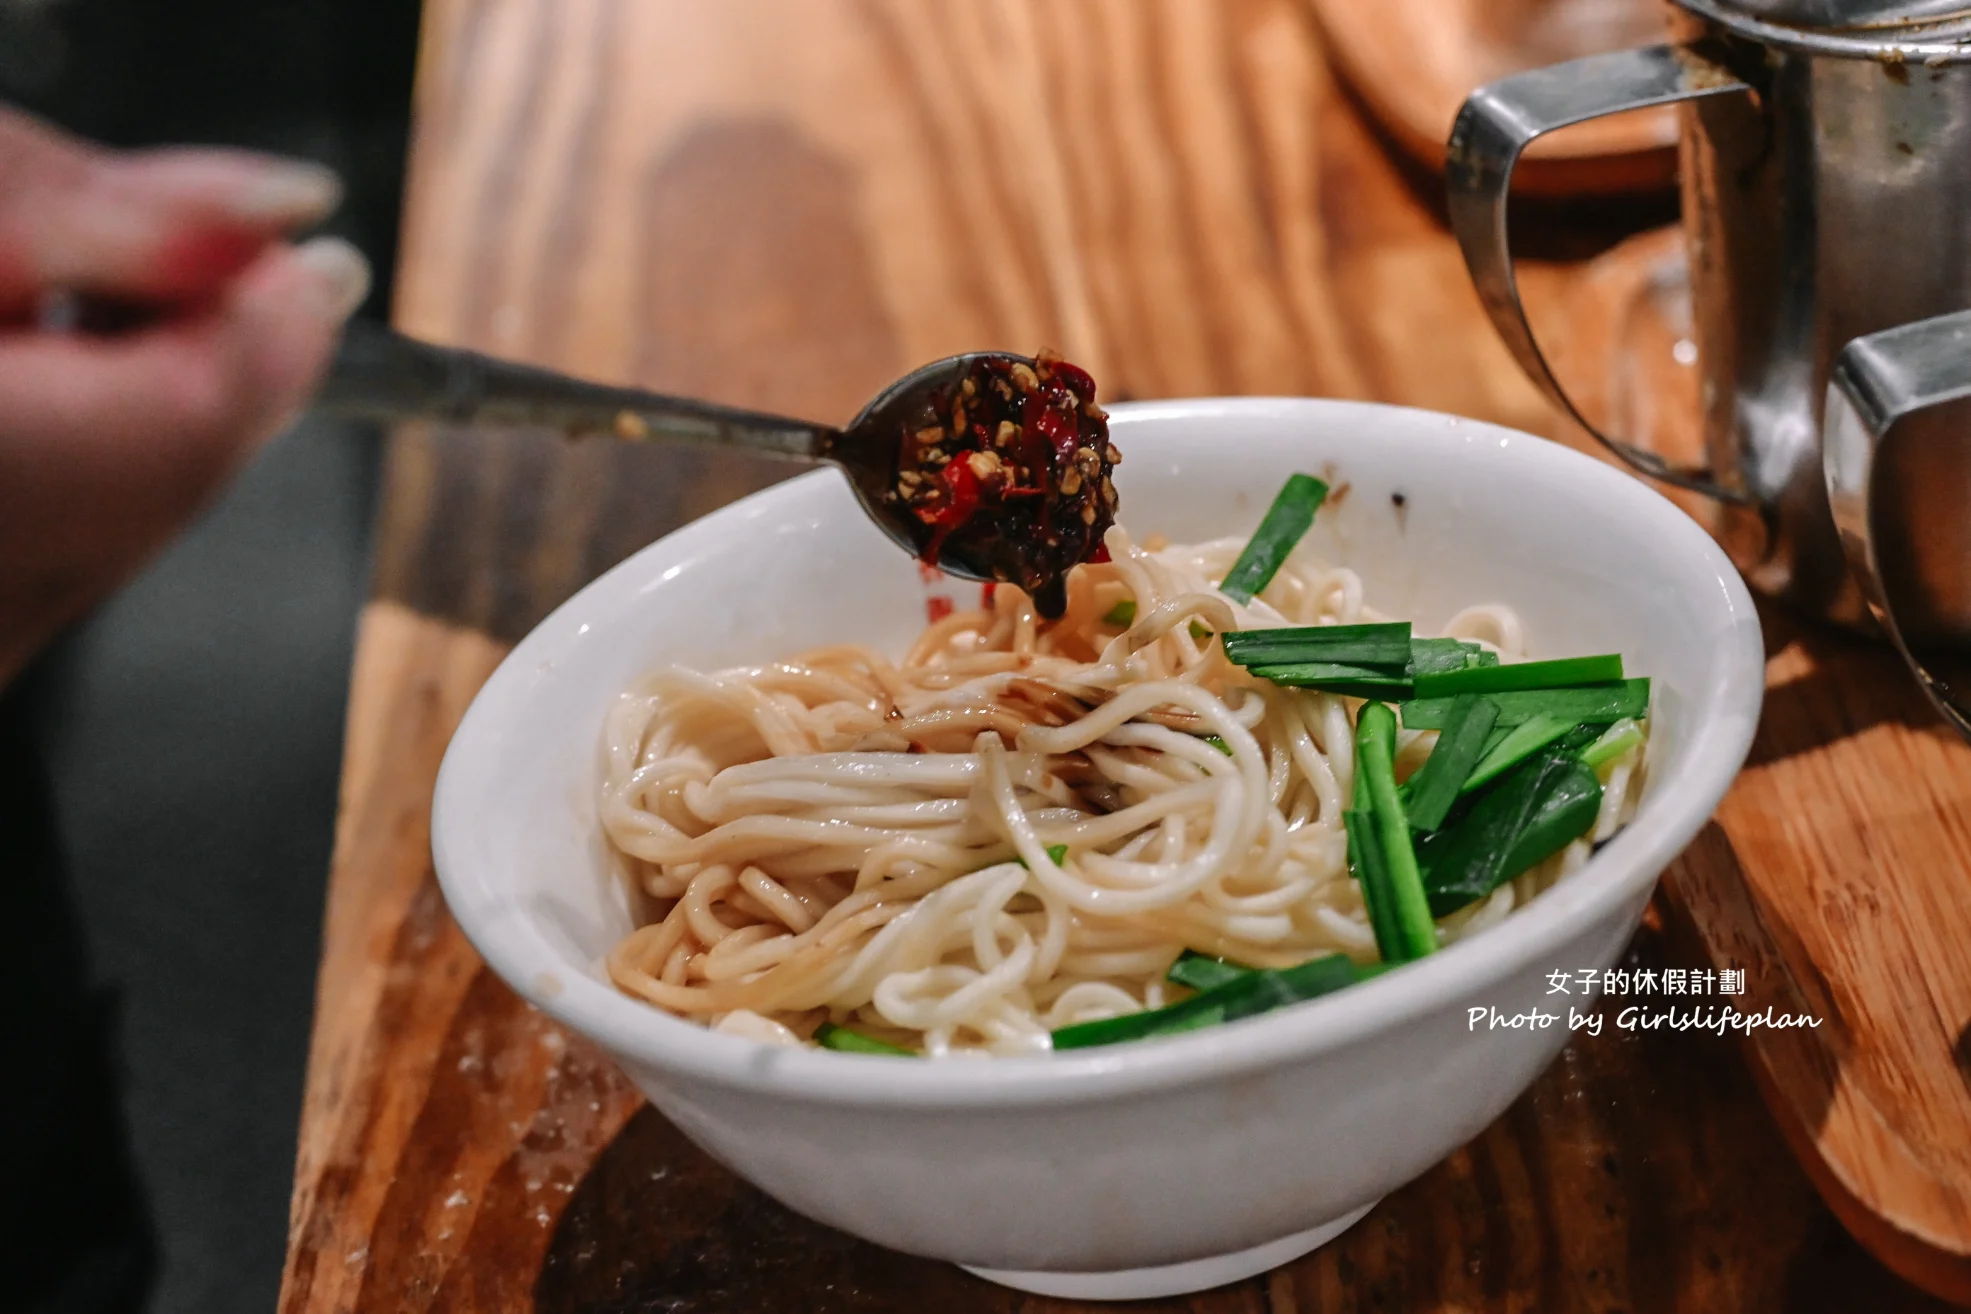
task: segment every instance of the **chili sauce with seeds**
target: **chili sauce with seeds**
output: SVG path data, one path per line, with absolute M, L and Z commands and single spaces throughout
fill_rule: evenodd
M 1065 576 L 1076 563 L 1108 559 L 1102 537 L 1115 520 L 1117 498 L 1111 475 L 1121 456 L 1109 440 L 1106 414 L 1096 402 L 1096 386 L 1087 372 L 1044 351 L 1033 364 L 1006 354 L 982 356 L 956 384 L 933 393 L 923 411 L 906 425 L 890 495 L 908 511 L 920 557 L 934 566 L 943 556 L 1028 591 L 1042 617 L 1056 618 L 1066 609 Z

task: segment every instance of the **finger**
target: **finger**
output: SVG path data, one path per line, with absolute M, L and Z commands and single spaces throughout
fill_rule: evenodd
M 141 152 L 112 152 L 81 142 L 16 112 L 0 110 L 0 304 L 17 316 L 50 288 L 145 301 L 183 301 L 211 295 L 276 239 L 327 215 L 339 200 L 340 186 L 333 172 L 319 165 L 230 150 L 174 148 Z
M 356 250 L 338 239 L 322 238 L 298 247 L 277 246 L 264 253 L 237 281 L 222 302 L 203 312 L 112 339 L 39 333 L 0 337 L 0 416 L 7 432 L 41 435 L 39 447 L 112 464 L 89 471 L 96 478 L 143 463 L 156 467 L 217 459 L 227 465 L 234 449 L 249 446 L 299 409 L 318 376 L 341 324 L 368 289 L 367 267 Z
M 223 388 L 221 409 L 230 415 L 251 444 L 267 437 L 295 419 L 317 387 L 346 320 L 365 299 L 371 283 L 367 261 L 354 246 L 339 238 L 320 237 L 294 247 L 278 246 L 246 272 L 231 295 L 224 332 L 234 358 L 243 363 L 240 372 Z
M 324 367 L 343 321 L 367 291 L 367 268 L 353 248 L 333 238 L 296 248 L 277 246 L 252 263 L 220 302 L 205 311 L 113 340 L 37 333 L 0 337 L 0 560 L 7 576 L 36 581 L 33 599 L 0 597 L 0 610 L 36 610 L 62 624 L 116 585 L 202 507 L 251 452 L 301 408 Z

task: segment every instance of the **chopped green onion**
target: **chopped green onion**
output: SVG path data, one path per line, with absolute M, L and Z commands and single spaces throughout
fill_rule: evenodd
M 1412 828 L 1429 831 L 1441 826 L 1482 754 L 1499 711 L 1488 697 L 1461 694 L 1446 726 L 1425 763 L 1406 784 L 1405 813 Z
M 1354 774 L 1351 805 L 1343 817 L 1350 871 L 1355 876 L 1380 954 L 1385 952 L 1383 947 L 1400 945 L 1401 934 L 1395 918 L 1396 901 L 1390 889 L 1389 877 L 1373 815 L 1373 806 L 1366 772 L 1362 771 L 1358 752 Z
M 917 1057 L 913 1051 L 865 1035 L 830 1022 L 824 1022 L 815 1030 L 813 1040 L 821 1047 L 842 1052 L 890 1056 Z
M 1256 969 L 1188 950 L 1176 960 L 1166 974 L 1166 980 L 1201 992 L 1215 988 L 1247 974 Z
M 1644 735 L 1639 724 L 1634 719 L 1625 719 L 1611 725 L 1603 735 L 1580 753 L 1582 761 L 1592 770 L 1599 771 L 1602 766 L 1641 745 L 1644 741 Z
M 1394 917 L 1396 902 L 1392 894 L 1372 811 L 1364 798 L 1358 798 L 1356 806 L 1344 812 L 1343 820 L 1350 871 L 1356 880 L 1380 955 L 1394 951 L 1401 942 L 1401 934 Z M 1366 796 L 1366 782 L 1358 769 L 1359 795 Z
M 1127 599 L 1117 602 L 1101 619 L 1103 624 L 1126 629 L 1134 624 L 1137 613 L 1137 604 L 1132 600 Z M 1198 621 L 1192 620 L 1188 627 L 1191 638 L 1200 643 L 1208 642 L 1212 636 L 1212 632 Z
M 1555 741 L 1555 747 L 1561 750 L 1578 754 L 1582 752 L 1602 735 L 1603 726 L 1599 724 L 1588 723 L 1575 726 L 1568 734 Z
M 1469 792 L 1491 781 L 1529 757 L 1575 730 L 1576 723 L 1543 713 L 1534 716 L 1512 728 L 1476 762 L 1462 783 L 1460 792 Z
M 1365 698 L 1409 699 L 1416 691 L 1413 681 L 1427 675 L 1460 672 L 1497 663 L 1497 656 L 1474 643 L 1451 638 L 1413 639 L 1407 621 L 1339 626 L 1290 627 L 1230 632 L 1223 636 L 1227 657 L 1259 677 L 1281 685 Z
M 1388 666 L 1403 671 L 1412 658 L 1411 625 L 1407 622 L 1278 628 L 1227 632 L 1223 637 L 1227 657 L 1242 665 L 1276 665 L 1306 662 L 1329 662 L 1368 666 Z
M 1058 866 L 1065 862 L 1070 847 L 1066 844 L 1055 844 L 1046 846 L 1045 851 L 1054 864 Z M 1023 867 L 1027 865 L 1024 859 L 1016 856 L 1013 860 Z
M 1478 656 L 1484 652 L 1478 645 L 1451 638 L 1411 639 L 1408 672 L 1413 678 L 1421 675 L 1446 671 L 1462 670 L 1474 664 Z
M 1386 704 L 1371 701 L 1362 708 L 1357 720 L 1356 771 L 1366 777 L 1374 833 L 1387 882 L 1384 891 L 1391 908 L 1389 919 L 1394 932 L 1391 945 L 1378 944 L 1384 961 L 1394 963 L 1421 957 L 1436 950 L 1437 940 L 1403 807 L 1392 770 L 1396 719 Z
M 1233 750 L 1222 737 L 1215 735 L 1204 736 L 1204 742 L 1210 745 L 1228 757 L 1233 756 Z
M 1575 723 L 1605 723 L 1627 718 L 1639 718 L 1647 713 L 1650 685 L 1647 677 L 1569 688 L 1514 691 L 1490 695 L 1500 708 L 1498 726 L 1515 726 L 1543 713 Z M 1400 709 L 1405 729 L 1442 729 L 1454 703 L 1449 697 L 1420 698 L 1403 703 Z
M 1067 1026 L 1052 1032 L 1052 1044 L 1056 1050 L 1088 1047 L 1180 1033 L 1247 1017 L 1331 993 L 1366 977 L 1344 954 L 1335 953 L 1286 969 L 1251 970 L 1179 1003 L 1162 1008 Z
M 1570 731 L 1553 742 L 1554 747 L 1571 752 L 1579 752 L 1594 742 L 1601 734 L 1605 723 L 1584 723 L 1575 725 Z M 1510 735 L 1517 729 L 1516 725 L 1497 725 L 1488 739 L 1485 753 L 1490 754 Z
M 1221 592 L 1244 605 L 1267 586 L 1313 522 L 1316 512 L 1328 493 L 1327 483 L 1304 474 L 1290 475 L 1245 548 L 1219 587 Z
M 1393 673 L 1366 666 L 1323 662 L 1308 662 L 1285 665 L 1264 665 L 1247 667 L 1250 674 L 1286 687 L 1297 687 L 1361 697 L 1404 698 L 1412 689 L 1410 681 L 1399 672 Z
M 1571 752 L 1551 751 L 1519 766 L 1454 825 L 1421 838 L 1416 849 L 1431 914 L 1442 917 L 1491 893 L 1498 886 L 1560 850 L 1591 827 L 1599 811 L 1602 789 L 1593 771 Z
M 1432 698 L 1464 693 L 1495 693 L 1519 690 L 1539 690 L 1622 681 L 1624 673 L 1619 653 L 1454 670 L 1421 674 L 1415 678 L 1417 697 Z

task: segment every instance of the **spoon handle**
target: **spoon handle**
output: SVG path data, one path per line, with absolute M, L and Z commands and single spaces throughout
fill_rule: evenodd
M 426 419 L 449 423 L 559 429 L 569 437 L 607 432 L 629 441 L 666 440 L 742 448 L 791 459 L 817 461 L 837 432 L 827 426 L 629 388 L 603 385 L 461 349 L 436 346 L 359 319 L 348 324 L 341 345 L 315 401 L 317 407 L 340 415 L 384 421 Z

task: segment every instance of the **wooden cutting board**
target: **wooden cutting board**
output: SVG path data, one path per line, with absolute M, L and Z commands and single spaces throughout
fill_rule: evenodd
M 1766 709 L 1747 766 L 1713 822 L 1670 871 L 1666 887 L 1717 965 L 1744 968 L 1751 988 L 1744 1012 L 1809 1013 L 1823 1020 L 1817 1029 L 1757 1033 L 1749 1043 L 1756 1075 L 1779 1125 L 1831 1206 L 1866 1245 L 1913 1280 L 1952 1299 L 1971 1304 L 1971 748 L 1944 727 L 1886 645 L 1763 606 L 1769 662 Z M 1589 265 L 1554 341 L 1557 363 L 1591 418 L 1680 460 L 1698 457 L 1697 364 L 1689 338 L 1688 283 L 1680 232 L 1668 230 L 1631 239 Z M 1703 519 L 1703 498 L 1678 492 L 1678 502 Z
M 1449 132 L 1460 106 L 1474 88 L 1524 69 L 1663 39 L 1663 10 L 1659 0 L 1308 0 L 1324 31 L 1334 62 L 1392 140 L 1433 174 L 1441 172 Z M 1668 187 L 1675 179 L 1677 124 L 1674 108 L 1659 108 L 1600 119 L 1554 132 L 1533 143 L 1514 172 L 1514 188 L 1519 194 L 1548 197 L 1635 192 Z

